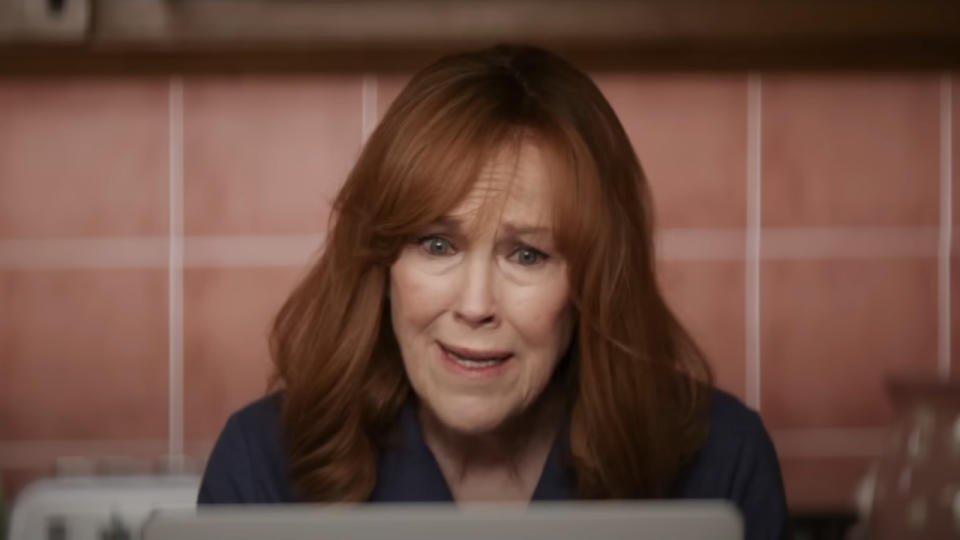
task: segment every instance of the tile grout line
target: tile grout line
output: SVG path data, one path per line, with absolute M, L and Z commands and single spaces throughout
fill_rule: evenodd
M 94 469 L 97 464 L 115 458 L 125 461 L 129 459 L 145 460 L 151 463 L 158 455 L 163 453 L 168 444 L 168 438 L 119 438 L 117 439 L 55 439 L 0 441 L 0 468 L 21 468 L 48 467 L 52 464 L 70 463 Z
M 759 285 L 761 228 L 761 138 L 762 91 L 760 75 L 754 73 L 748 74 L 747 85 L 747 179 L 746 200 L 747 216 L 745 267 L 745 285 L 746 395 L 747 405 L 759 412 L 761 406 L 760 382 L 761 378 L 760 337 L 760 289 Z
M 169 318 L 168 322 L 169 416 L 168 454 L 174 465 L 181 460 L 184 449 L 183 378 L 183 268 L 184 264 L 183 159 L 183 83 L 181 77 L 171 77 L 169 89 L 169 248 L 168 284 Z
M 764 227 L 761 261 L 782 260 L 895 258 L 937 258 L 941 249 L 941 226 L 899 227 Z M 169 232 L 161 236 L 96 237 L 64 237 L 0 239 L 0 269 L 168 268 L 169 262 Z M 301 266 L 312 261 L 322 248 L 324 234 L 279 234 L 275 235 L 196 235 L 182 237 L 184 268 L 207 267 L 222 268 L 256 266 Z M 745 261 L 747 228 L 662 228 L 656 232 L 660 259 L 671 261 Z
M 952 85 L 949 72 L 941 76 L 940 87 L 940 227 L 938 259 L 938 370 L 940 377 L 949 378 L 951 370 L 951 283 L 952 201 Z
M 365 74 L 362 79 L 361 92 L 361 148 L 364 145 L 377 124 L 379 111 L 377 102 L 378 82 L 377 76 L 373 74 Z

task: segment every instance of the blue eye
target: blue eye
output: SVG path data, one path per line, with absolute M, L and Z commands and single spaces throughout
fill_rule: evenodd
M 418 240 L 418 242 L 423 249 L 430 255 L 440 256 L 453 254 L 454 250 L 452 245 L 448 239 L 438 236 L 427 236 Z
M 533 266 L 546 260 L 548 256 L 539 250 L 529 247 L 519 247 L 514 252 L 511 257 L 515 259 L 518 263 L 524 266 Z

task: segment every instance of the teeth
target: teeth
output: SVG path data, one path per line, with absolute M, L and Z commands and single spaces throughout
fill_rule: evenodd
M 456 362 L 461 365 L 468 368 L 474 368 L 474 369 L 494 366 L 502 363 L 504 359 L 500 358 L 497 358 L 485 360 L 469 359 L 458 355 L 450 351 L 446 351 L 449 356 Z

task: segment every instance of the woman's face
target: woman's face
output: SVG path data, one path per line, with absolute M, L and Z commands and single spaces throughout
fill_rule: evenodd
M 390 304 L 393 327 L 411 385 L 422 402 L 441 424 L 464 434 L 488 434 L 526 410 L 542 394 L 570 341 L 573 323 L 566 262 L 556 250 L 553 241 L 548 156 L 536 143 L 526 142 L 517 149 L 502 152 L 485 167 L 469 195 L 452 212 L 420 234 L 417 239 L 403 249 L 390 271 Z

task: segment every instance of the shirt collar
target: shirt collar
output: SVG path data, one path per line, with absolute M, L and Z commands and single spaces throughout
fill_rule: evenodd
M 404 405 L 399 415 L 397 427 L 398 438 L 381 450 L 378 466 L 378 480 L 371 497 L 371 502 L 453 502 L 452 493 L 431 450 L 426 445 L 418 418 L 415 402 L 411 401 Z M 563 429 L 553 443 L 531 500 L 558 500 L 575 498 L 573 477 L 567 464 L 566 429 Z

